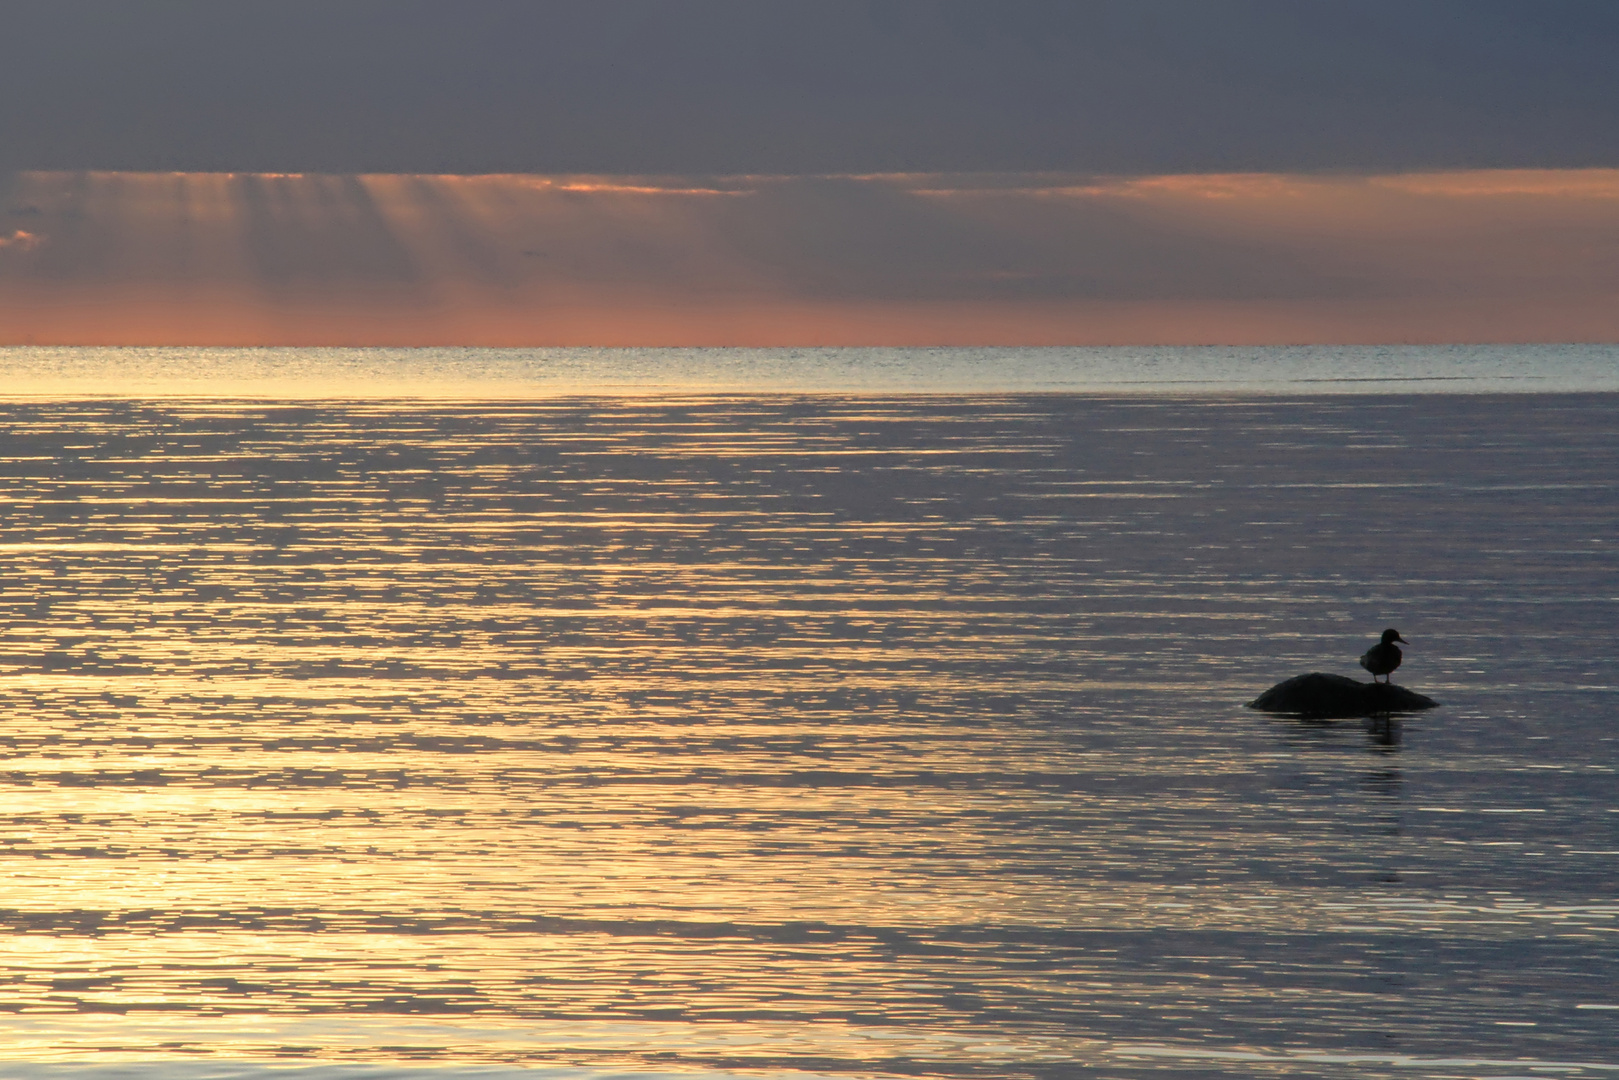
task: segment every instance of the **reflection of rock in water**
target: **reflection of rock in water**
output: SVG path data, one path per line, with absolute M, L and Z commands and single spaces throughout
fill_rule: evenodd
M 1421 694 L 1390 684 L 1364 683 L 1344 676 L 1321 673 L 1310 673 L 1289 679 L 1272 687 L 1248 705 L 1252 708 L 1267 712 L 1291 714 L 1315 718 L 1346 718 L 1425 710 L 1438 706 L 1438 702 Z

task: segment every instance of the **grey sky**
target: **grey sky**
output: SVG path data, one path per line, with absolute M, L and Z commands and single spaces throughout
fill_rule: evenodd
M 0 0 L 0 168 L 207 171 L 657 173 L 680 174 L 1029 170 L 1135 173 L 1619 165 L 1619 4 L 1609 0 L 973 0 L 146 0 Z

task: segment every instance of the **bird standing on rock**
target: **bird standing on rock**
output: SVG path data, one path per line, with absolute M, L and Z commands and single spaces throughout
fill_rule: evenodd
M 1402 652 L 1393 642 L 1409 643 L 1394 628 L 1388 628 L 1382 633 L 1380 642 L 1367 650 L 1360 659 L 1360 665 L 1372 674 L 1376 684 L 1378 674 L 1384 676 L 1384 682 L 1388 683 L 1390 673 L 1399 667 L 1402 661 Z

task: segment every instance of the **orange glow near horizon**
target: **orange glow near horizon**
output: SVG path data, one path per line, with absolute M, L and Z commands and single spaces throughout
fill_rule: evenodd
M 26 173 L 12 177 L 0 213 L 0 344 L 237 345 L 947 345 L 1234 344 L 1619 340 L 1619 170 L 1514 171 L 1363 176 L 1252 174 L 1141 177 L 1017 176 L 668 177 Z

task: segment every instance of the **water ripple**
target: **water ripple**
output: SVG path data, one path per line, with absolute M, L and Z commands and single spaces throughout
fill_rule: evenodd
M 1619 452 L 1611 396 L 1151 400 L 999 394 L 921 397 L 696 396 L 495 402 L 33 401 L 0 406 L 0 1027 L 6 1075 L 257 1076 L 253 1062 L 325 1062 L 319 1077 L 408 1076 L 413 1061 L 478 1073 L 517 1065 L 561 1075 L 764 1072 L 961 1076 L 1182 1075 L 1611 1075 L 1619 812 L 1611 722 Z M 1349 669 L 1368 636 L 1392 622 L 1413 641 L 1402 676 L 1447 706 L 1391 727 L 1281 721 L 1242 708 L 1261 688 L 1304 669 Z

